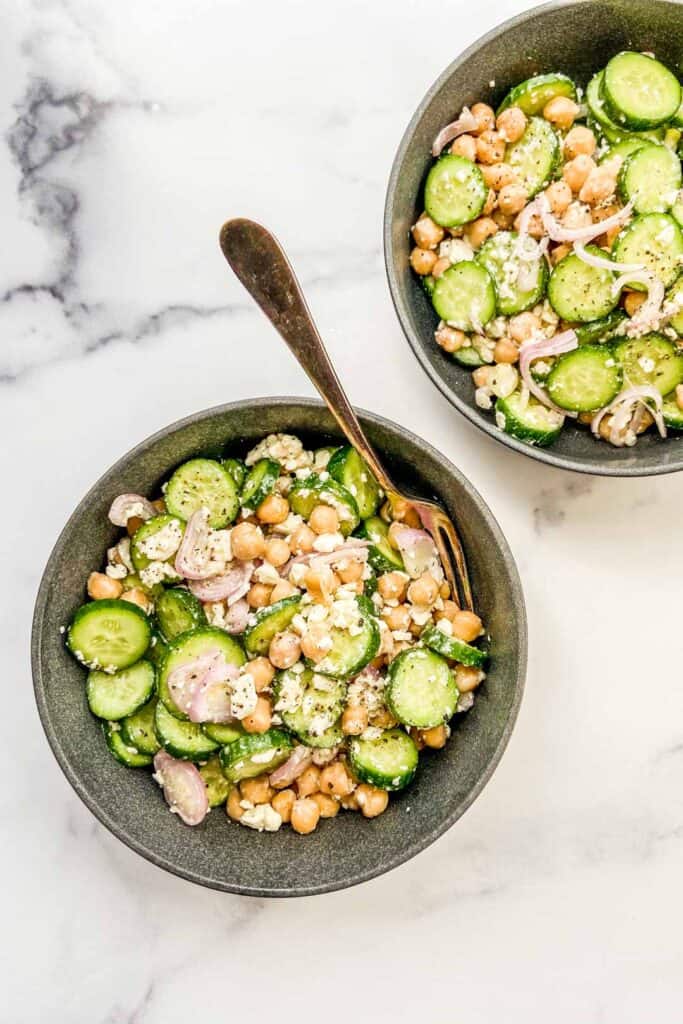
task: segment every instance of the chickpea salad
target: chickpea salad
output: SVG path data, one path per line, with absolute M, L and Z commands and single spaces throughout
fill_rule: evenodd
M 460 609 L 445 580 L 436 547 L 410 504 L 387 501 L 364 461 L 351 446 L 308 449 L 293 434 L 267 435 L 242 458 L 194 458 L 177 467 L 155 500 L 130 492 L 115 498 L 107 516 L 123 533 L 108 551 L 104 571 L 89 574 L 88 597 L 63 632 L 70 653 L 89 670 L 85 687 L 89 709 L 102 723 L 104 738 L 113 757 L 130 768 L 150 768 L 171 810 L 187 825 L 199 825 L 213 807 L 226 806 L 228 818 L 255 830 L 277 831 L 285 822 L 302 835 L 344 808 L 374 818 L 387 808 L 390 793 L 407 787 L 418 769 L 420 750 L 446 746 L 454 714 L 468 710 L 484 677 L 483 621 L 474 613 Z
M 465 109 L 436 136 L 424 189 L 424 212 L 412 228 L 411 267 L 420 277 L 440 320 L 434 340 L 458 364 L 472 370 L 477 407 L 493 411 L 498 428 L 531 445 L 549 445 L 557 439 L 567 419 L 591 429 L 593 436 L 617 447 L 632 446 L 643 432 L 654 426 L 661 437 L 683 429 L 683 288 L 682 95 L 678 76 L 649 53 L 623 51 L 595 73 L 584 90 L 561 72 L 533 76 L 510 90 L 496 111 L 484 101 Z

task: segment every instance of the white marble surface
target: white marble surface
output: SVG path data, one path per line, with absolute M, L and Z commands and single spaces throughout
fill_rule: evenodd
M 2 758 L 3 985 L 0 1018 L 13 1024 L 167 1024 L 191 1019 L 326 1020 L 516 1022 L 672 1022 L 681 1020 L 683 803 L 683 702 L 680 613 L 682 476 L 639 481 L 598 480 L 544 468 L 497 446 L 456 415 L 418 369 L 392 312 L 381 259 L 381 213 L 391 159 L 405 124 L 425 89 L 460 47 L 525 5 L 523 0 L 430 0 L 261 1 L 4 0 L 0 88 L 0 394 L 3 580 L 1 615 L 5 659 Z M 516 731 L 492 783 L 452 832 L 407 866 L 353 891 L 292 902 L 261 902 L 202 891 L 145 863 L 100 827 L 72 793 L 48 751 L 33 703 L 27 651 L 33 600 L 44 561 L 65 518 L 102 469 L 136 441 L 171 420 L 222 401 L 263 394 L 310 394 L 312 390 L 282 344 L 227 272 L 215 246 L 218 226 L 230 214 L 250 214 L 272 226 L 290 251 L 352 400 L 398 420 L 436 443 L 469 474 L 497 514 L 518 559 L 529 604 L 531 656 L 527 690 Z

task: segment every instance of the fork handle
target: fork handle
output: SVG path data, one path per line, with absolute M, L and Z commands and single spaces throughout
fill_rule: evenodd
M 275 237 L 264 227 L 248 219 L 236 218 L 224 223 L 220 233 L 220 246 L 227 261 L 246 289 L 273 324 L 321 395 L 350 444 L 359 451 L 386 492 L 395 492 L 395 488 L 367 439 L 332 365 L 289 260 Z

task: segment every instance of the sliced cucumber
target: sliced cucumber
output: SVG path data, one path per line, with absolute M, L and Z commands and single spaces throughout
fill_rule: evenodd
M 209 509 L 209 525 L 215 529 L 223 528 L 233 521 L 239 510 L 239 501 L 238 490 L 233 478 L 219 462 L 209 459 L 197 458 L 182 464 L 174 473 L 168 483 L 165 493 L 165 499 L 168 512 L 184 520 L 188 520 L 193 514 L 202 508 Z
M 156 735 L 162 747 L 174 757 L 192 761 L 201 761 L 206 759 L 219 748 L 219 744 L 206 735 L 200 726 L 189 721 L 182 721 L 168 711 L 163 702 L 159 701 L 155 709 L 155 729 Z
M 576 84 L 566 75 L 558 72 L 538 75 L 527 79 L 510 90 L 498 108 L 497 114 L 512 106 L 518 107 L 528 116 L 541 114 L 546 105 L 556 97 L 567 97 L 575 101 L 577 97 Z
M 418 750 L 412 738 L 400 728 L 383 731 L 382 736 L 371 739 L 355 738 L 350 742 L 349 753 L 351 766 L 355 773 L 361 780 L 388 791 L 395 791 L 405 788 L 414 778 L 418 764 Z
M 229 457 L 221 460 L 221 464 L 223 468 L 233 480 L 238 490 L 241 490 L 247 475 L 247 468 L 245 464 L 242 460 L 235 458 Z
M 246 734 L 244 730 L 239 724 L 230 724 L 204 723 L 201 727 L 207 736 L 222 746 L 231 743 Z
M 459 349 L 452 353 L 452 359 L 460 365 L 469 369 L 474 369 L 486 364 L 485 361 L 477 347 L 473 343 Z
M 108 748 L 115 759 L 127 767 L 136 768 L 149 766 L 154 758 L 149 754 L 143 753 L 125 741 L 117 722 L 102 722 L 102 729 Z
M 289 492 L 289 501 L 292 512 L 308 519 L 314 507 L 319 504 L 327 504 L 336 510 L 340 521 L 340 531 L 345 537 L 357 527 L 360 520 L 357 504 L 354 497 L 343 485 L 332 479 L 322 481 L 320 477 L 314 474 L 301 481 L 296 481 Z
M 548 275 L 546 259 L 538 255 L 538 245 L 531 239 L 526 237 L 520 251 L 517 232 L 500 231 L 485 242 L 476 257 L 477 262 L 482 264 L 489 273 L 495 288 L 497 313 L 508 316 L 527 310 L 539 302 L 544 294 Z M 524 283 L 530 282 L 530 287 L 523 289 L 519 287 L 520 270 L 524 267 Z
M 605 316 L 613 310 L 619 301 L 613 290 L 615 277 L 612 271 L 595 267 L 585 262 L 572 252 L 559 261 L 551 271 L 548 289 L 548 298 L 553 308 L 561 318 L 571 322 L 589 322 Z M 605 257 L 605 253 L 597 246 L 586 246 L 586 251 Z
M 199 771 L 207 791 L 207 796 L 210 808 L 222 806 L 226 801 L 231 787 L 223 772 L 219 756 L 214 756 L 209 759 L 206 764 L 200 766 Z
M 168 645 L 158 629 L 153 627 L 149 645 L 144 657 L 158 667 L 161 663 L 168 652 Z
M 624 161 L 634 153 L 648 145 L 648 141 L 637 135 L 629 135 L 613 145 L 600 157 L 599 163 L 605 163 L 617 157 Z
M 676 303 L 679 308 L 679 312 L 674 314 L 668 321 L 668 326 L 674 330 L 679 337 L 683 337 L 683 274 L 674 283 L 667 293 L 665 299 L 665 303 Z
M 183 588 L 176 587 L 164 591 L 159 597 L 156 603 L 155 612 L 162 632 L 167 641 L 172 641 L 181 634 L 193 629 L 207 625 L 207 620 L 202 604 L 190 591 Z
M 142 660 L 129 667 L 112 674 L 97 670 L 91 670 L 88 675 L 86 687 L 86 695 L 91 712 L 98 717 L 110 721 L 117 721 L 131 715 L 147 703 L 154 690 L 155 678 L 155 670 L 150 662 Z
M 285 598 L 269 606 L 259 609 L 256 613 L 253 624 L 248 627 L 244 634 L 244 642 L 247 653 L 252 656 L 266 655 L 271 642 L 275 635 L 283 631 L 287 628 L 298 611 L 301 601 L 301 595 L 297 594 Z
M 560 434 L 564 421 L 563 416 L 530 397 L 526 405 L 522 400 L 520 392 L 515 392 L 506 398 L 497 400 L 495 417 L 498 427 L 518 439 L 528 443 L 544 447 L 553 443 Z
M 158 696 L 168 712 L 180 720 L 187 720 L 186 712 L 177 706 L 168 687 L 168 678 L 174 670 L 194 661 L 203 655 L 216 650 L 220 651 L 227 663 L 240 668 L 246 660 L 245 654 L 237 641 L 221 629 L 209 627 L 201 627 L 182 635 L 172 642 L 160 668 L 158 680 Z
M 666 425 L 669 429 L 678 430 L 683 430 L 683 412 L 676 399 L 675 392 L 664 398 L 662 405 L 663 418 Z
M 281 711 L 283 723 L 307 746 L 318 748 L 329 748 L 337 745 L 344 739 L 340 724 L 346 687 L 342 682 L 326 680 L 327 685 L 324 689 L 320 685 L 321 679 L 310 669 L 306 669 L 304 673 L 294 674 L 289 670 L 282 672 L 277 680 L 275 694 L 277 698 L 284 687 L 294 680 L 296 687 L 301 687 L 301 699 L 294 709 Z M 296 675 L 296 679 L 292 680 L 292 675 Z
M 128 601 L 106 599 L 93 601 L 80 607 L 77 611 L 67 631 L 66 642 L 71 653 L 83 664 L 90 668 L 109 672 L 130 667 L 143 656 L 149 645 L 151 637 L 151 628 L 146 615 L 138 606 Z
M 433 651 L 422 647 L 414 647 L 400 653 L 390 664 L 388 685 L 386 691 L 386 703 L 396 718 L 403 724 L 421 728 L 432 728 L 449 720 L 455 711 L 459 694 L 453 673 L 445 659 Z
M 675 220 L 679 226 L 683 226 L 683 194 L 679 193 L 679 195 L 671 210 L 671 215 Z
M 518 181 L 525 189 L 529 197 L 532 197 L 551 181 L 559 163 L 561 152 L 558 136 L 550 124 L 542 118 L 531 117 L 521 138 L 506 147 L 505 162 L 509 164 L 516 173 Z
M 152 697 L 143 707 L 120 722 L 121 737 L 126 745 L 136 748 L 142 754 L 153 755 L 161 748 L 157 739 L 154 726 L 157 697 Z
M 677 155 L 665 146 L 652 144 L 648 144 L 640 147 L 626 159 L 620 170 L 618 182 L 620 195 L 625 203 L 633 201 L 635 213 L 667 212 L 676 202 L 682 179 L 681 163 Z
M 576 327 L 575 331 L 578 339 L 579 345 L 592 344 L 599 341 L 603 342 L 612 338 L 627 318 L 625 311 L 618 307 L 605 317 Z
M 371 602 L 363 596 L 357 596 L 355 602 L 357 609 L 357 617 L 352 629 L 332 627 L 330 631 L 332 646 L 328 653 L 316 664 L 311 666 L 318 674 L 344 678 L 357 674 L 377 655 L 380 645 L 380 632 Z
M 622 379 L 622 371 L 621 366 L 609 346 L 595 344 L 582 346 L 559 357 L 555 363 L 546 381 L 546 389 L 552 401 L 562 409 L 578 412 L 586 412 L 599 409 L 607 405 L 621 391 Z
M 431 275 L 425 275 L 420 277 L 420 281 L 427 295 L 431 298 L 436 283 L 436 279 Z
M 436 627 L 430 627 L 421 634 L 421 641 L 431 650 L 449 659 L 470 667 L 483 668 L 488 658 L 487 652 L 455 637 L 446 635 L 442 630 Z
M 642 337 L 622 341 L 615 346 L 615 355 L 623 368 L 625 381 L 631 386 L 649 385 L 655 387 L 664 396 L 675 390 L 678 384 L 683 383 L 683 353 L 663 335 L 656 333 L 651 333 Z
M 138 573 L 142 572 L 154 561 L 168 562 L 171 566 L 184 531 L 185 523 L 176 516 L 165 513 L 149 519 L 140 526 L 131 539 L 130 552 L 133 565 Z M 164 543 L 168 534 L 175 545 L 170 554 L 165 554 L 172 545 Z M 155 537 L 163 532 L 156 542 L 157 548 L 155 551 Z M 149 545 L 150 555 L 146 551 Z
M 481 170 L 471 161 L 458 155 L 448 154 L 439 159 L 430 170 L 425 183 L 425 210 L 437 224 L 447 227 L 459 226 L 474 220 L 480 215 L 485 204 L 488 191 Z
M 664 283 L 665 287 L 671 285 L 678 275 L 683 259 L 683 232 L 675 219 L 668 214 L 658 213 L 649 213 L 637 217 L 619 233 L 613 244 L 612 255 L 615 261 L 629 263 L 641 263 Z M 639 283 L 628 284 L 634 290 L 645 290 L 645 286 Z
M 222 748 L 220 752 L 220 760 L 226 778 L 233 783 L 263 774 L 268 774 L 288 759 L 293 745 L 291 738 L 283 730 L 271 729 L 264 733 L 247 735 Z
M 243 485 L 240 498 L 242 507 L 256 510 L 274 490 L 281 473 L 280 463 L 272 459 L 264 458 L 257 461 L 249 470 Z
M 492 278 L 484 266 L 472 261 L 463 261 L 450 267 L 437 279 L 432 298 L 434 309 L 442 320 L 463 331 L 481 331 L 484 325 L 496 314 L 496 295 Z
M 675 75 L 659 61 L 642 53 L 630 51 L 623 51 L 611 59 L 605 69 L 602 84 L 603 96 L 608 113 L 614 122 L 629 129 L 640 130 L 657 127 L 671 120 L 677 112 L 681 102 L 681 88 Z
M 327 468 L 331 477 L 344 486 L 355 499 L 360 517 L 364 519 L 374 515 L 380 503 L 380 488 L 373 474 L 360 454 L 350 444 L 337 449 L 330 459 Z
M 379 517 L 373 516 L 363 522 L 357 532 L 359 536 L 372 541 L 371 545 L 368 551 L 368 559 L 373 568 L 378 572 L 405 571 L 403 560 L 399 552 L 391 546 L 388 536 L 388 525 Z

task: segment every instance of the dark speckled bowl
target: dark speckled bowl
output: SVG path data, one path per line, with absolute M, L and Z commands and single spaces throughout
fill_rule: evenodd
M 679 72 L 683 63 L 683 6 L 662 0 L 580 0 L 546 4 L 505 22 L 472 45 L 445 70 L 423 99 L 408 127 L 395 158 L 387 193 L 384 232 L 386 265 L 391 294 L 402 328 L 422 367 L 452 404 L 479 428 L 515 450 L 549 464 L 576 471 L 616 476 L 636 476 L 673 472 L 683 468 L 683 435 L 674 435 L 663 441 L 650 431 L 632 448 L 618 449 L 593 439 L 589 432 L 568 423 L 552 448 L 540 449 L 523 444 L 497 428 L 492 415 L 476 408 L 470 372 L 456 365 L 435 343 L 432 336 L 438 319 L 420 283 L 409 267 L 409 230 L 421 211 L 423 183 L 431 162 L 431 144 L 438 131 L 465 106 L 482 99 L 495 107 L 511 86 L 532 75 L 557 70 L 567 73 L 582 85 L 620 49 L 650 50 Z
M 473 708 L 459 719 L 453 740 L 443 752 L 426 755 L 414 785 L 391 800 L 387 813 L 372 822 L 352 813 L 324 822 L 310 837 L 299 837 L 286 828 L 276 835 L 261 834 L 229 822 L 223 809 L 215 810 L 199 828 L 187 828 L 169 812 L 149 772 L 127 769 L 112 759 L 86 703 L 83 670 L 66 652 L 60 632 L 84 598 L 84 582 L 90 570 L 101 565 L 116 533 L 106 519 L 111 500 L 121 492 L 154 493 L 179 463 L 196 454 L 215 454 L 253 442 L 269 432 L 290 431 L 317 445 L 339 436 L 331 416 L 319 402 L 291 399 L 260 399 L 214 408 L 169 426 L 132 450 L 104 475 L 80 503 L 61 534 L 45 570 L 35 609 L 32 654 L 36 699 L 48 740 L 66 777 L 90 810 L 122 841 L 155 864 L 192 881 L 221 890 L 261 896 L 308 895 L 353 885 L 397 866 L 430 844 L 460 817 L 490 777 L 508 741 L 521 700 L 526 666 L 526 625 L 524 601 L 516 567 L 504 537 L 485 503 L 460 472 L 427 443 L 388 421 L 366 414 L 361 417 L 370 437 L 385 457 L 395 478 L 427 496 L 438 495 L 458 522 L 470 566 L 476 603 L 491 633 L 492 666 Z

